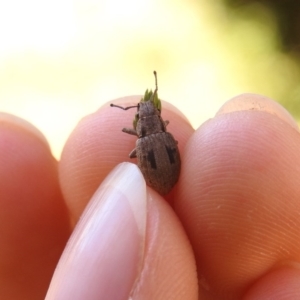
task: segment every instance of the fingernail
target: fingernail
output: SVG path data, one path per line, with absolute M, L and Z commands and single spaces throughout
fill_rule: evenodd
M 47 141 L 45 137 L 37 128 L 27 121 L 21 118 L 14 115 L 8 113 L 0 112 L 0 122 L 3 123 L 13 124 L 14 125 L 20 127 L 33 134 L 41 140 L 49 147 L 48 141 Z
M 75 229 L 61 258 L 49 288 L 46 299 L 128 299 L 141 270 L 143 259 L 145 236 L 147 207 L 146 198 L 146 187 L 144 179 L 138 167 L 130 163 L 122 163 L 115 168 L 97 190 L 83 214 Z
M 243 94 L 233 98 L 225 103 L 219 110 L 216 115 L 226 114 L 232 112 L 249 110 L 256 111 L 261 111 L 269 113 L 274 115 L 281 119 L 287 123 L 295 129 L 299 131 L 298 124 L 293 118 L 287 110 L 278 103 L 264 96 L 259 95 L 255 94 Z

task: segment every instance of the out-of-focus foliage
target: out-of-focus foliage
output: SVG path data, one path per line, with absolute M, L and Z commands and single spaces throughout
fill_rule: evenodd
M 300 1 L 294 0 L 259 0 L 261 1 L 253 0 L 225 0 L 231 9 L 236 9 L 242 6 L 246 6 L 253 3 L 258 3 L 263 4 L 271 10 L 275 15 L 278 26 L 283 49 L 289 51 L 295 52 L 300 56 Z
M 268 15 L 273 17 L 274 26 L 274 30 L 273 34 L 277 35 L 278 44 L 273 46 L 278 47 L 278 49 L 286 59 L 290 60 L 291 63 L 285 68 L 280 69 L 282 81 L 290 80 L 286 84 L 286 89 L 282 90 L 283 93 L 278 94 L 277 100 L 283 104 L 299 121 L 300 117 L 300 77 L 299 79 L 300 71 L 300 1 L 290 0 L 223 0 L 227 5 L 228 14 L 232 16 L 237 16 L 242 20 L 252 20 L 261 23 L 267 23 L 270 21 L 268 16 L 266 19 L 261 18 L 261 11 L 268 11 Z M 274 72 L 278 71 L 274 64 Z M 271 83 L 276 85 L 276 81 Z M 287 78 L 292 78 L 292 82 L 291 80 Z

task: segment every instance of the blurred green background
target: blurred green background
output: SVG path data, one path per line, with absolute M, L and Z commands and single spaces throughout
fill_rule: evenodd
M 142 1 L 130 0 L 55 0 L 49 1 L 27 0 L 1 1 L 0 8 L 0 110 L 14 114 L 27 120 L 39 128 L 49 141 L 54 155 L 59 158 L 63 146 L 68 136 L 81 118 L 95 111 L 106 102 L 122 96 L 143 94 L 146 88 L 154 88 L 153 70 L 158 71 L 159 97 L 178 107 L 188 118 L 195 128 L 214 115 L 222 104 L 235 95 L 246 92 L 263 94 L 280 102 L 298 121 L 300 117 L 299 99 L 300 95 L 299 41 L 300 37 L 300 2 L 284 0 L 261 1 L 241 0 L 146 0 Z

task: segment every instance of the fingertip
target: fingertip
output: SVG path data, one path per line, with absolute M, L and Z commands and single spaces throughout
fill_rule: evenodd
M 246 288 L 281 259 L 287 259 L 294 254 L 298 259 L 300 246 L 297 238 L 299 225 L 298 213 L 300 208 L 298 198 L 299 193 L 300 163 L 298 151 L 300 144 L 299 134 L 289 120 L 280 118 L 277 114 L 255 109 L 241 109 L 231 108 L 205 123 L 194 133 L 188 142 L 183 153 L 181 174 L 173 207 L 181 220 L 194 248 L 198 269 L 202 276 L 205 287 L 209 287 L 207 294 L 215 294 L 219 296 L 239 297 Z M 292 219 L 293 226 L 289 225 Z
M 58 265 L 51 283 L 46 299 L 128 299 L 137 277 L 141 269 L 144 255 L 147 202 L 146 197 L 146 186 L 142 175 L 137 166 L 128 163 L 124 163 L 117 166 L 99 187 L 86 208 L 71 237 Z
M 38 138 L 41 141 L 50 149 L 48 142 L 45 137 L 37 128 L 27 121 L 26 120 L 16 116 L 8 113 L 0 112 L 0 122 L 3 124 L 1 125 L 5 124 L 13 126 L 31 134 Z
M 135 138 L 134 136 L 127 135 L 122 132 L 122 128 L 126 126 L 130 127 L 132 123 L 132 116 L 129 111 L 124 111 L 120 109 L 114 108 L 107 104 L 96 112 L 87 116 L 80 121 L 68 139 L 64 147 L 59 164 L 59 177 L 63 193 L 73 220 L 76 224 L 86 205 L 100 184 L 114 167 L 121 162 L 130 162 L 129 153 L 134 148 Z
M 99 188 L 88 205 L 74 232 L 62 257 L 50 286 L 46 299 L 70 299 L 76 297 L 81 299 L 92 298 L 124 299 L 130 298 L 135 299 L 197 299 L 197 277 L 194 258 L 192 249 L 181 225 L 171 208 L 159 194 L 146 187 L 142 175 L 137 166 L 125 163 L 118 166 L 108 177 Z
M 293 128 L 299 131 L 299 128 L 297 123 L 288 111 L 282 106 L 280 104 L 265 96 L 260 95 L 256 94 L 246 93 L 237 96 L 227 101 L 219 110 L 216 114 L 216 116 L 233 112 L 242 111 L 260 111 L 269 113 L 276 116 L 287 123 Z

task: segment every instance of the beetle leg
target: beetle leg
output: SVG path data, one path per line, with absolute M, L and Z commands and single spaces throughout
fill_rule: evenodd
M 169 122 L 170 121 L 166 120 L 164 122 L 166 127 L 169 123 Z
M 122 131 L 129 134 L 137 136 L 137 133 L 135 129 L 127 128 L 123 128 Z
M 136 148 L 132 150 L 129 155 L 130 158 L 136 158 Z

